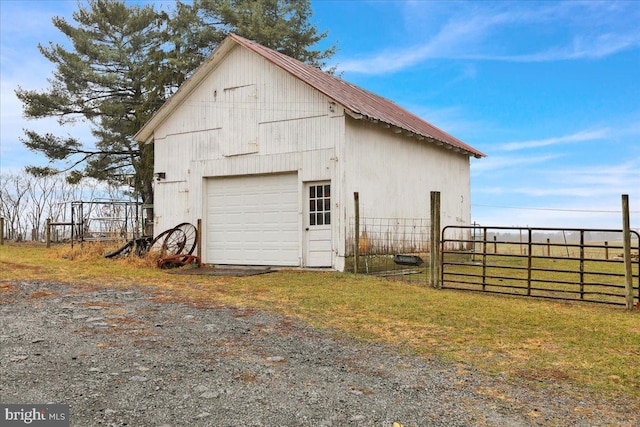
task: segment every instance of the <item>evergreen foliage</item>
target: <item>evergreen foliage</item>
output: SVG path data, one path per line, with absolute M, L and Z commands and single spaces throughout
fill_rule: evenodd
M 310 22 L 312 14 L 309 0 L 196 0 L 191 4 L 176 2 L 174 8 L 168 11 L 156 8 L 155 4 L 129 5 L 123 0 L 91 0 L 79 4 L 71 22 L 57 16 L 52 23 L 68 38 L 68 45 L 53 44 L 39 45 L 40 52 L 56 67 L 48 88 L 42 91 L 17 88 L 16 93 L 23 104 L 24 114 L 29 119 L 55 117 L 61 126 L 79 121 L 91 123 L 93 141 L 81 141 L 70 136 L 64 137 L 27 130 L 22 141 L 29 149 L 43 154 L 50 160 L 52 166 L 31 170 L 41 174 L 57 172 L 52 165 L 61 161 L 72 180 L 79 180 L 85 176 L 112 183 L 129 184 L 145 203 L 153 203 L 153 145 L 136 143 L 132 137 L 179 86 L 231 31 L 310 64 L 320 66 L 335 52 L 335 46 L 324 51 L 311 48 L 327 36 L 326 32 L 320 33 Z

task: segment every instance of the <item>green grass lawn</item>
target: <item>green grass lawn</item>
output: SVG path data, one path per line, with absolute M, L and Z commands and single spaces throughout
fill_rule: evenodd
M 365 340 L 371 340 L 397 346 L 401 351 L 422 356 L 434 355 L 453 363 L 461 362 L 490 373 L 501 374 L 542 386 L 547 382 L 569 382 L 590 391 L 598 391 L 610 396 L 637 399 L 640 395 L 640 316 L 637 309 L 631 312 L 615 306 L 561 302 L 448 290 L 435 290 L 420 284 L 410 284 L 368 276 L 333 272 L 304 272 L 291 270 L 243 278 L 179 275 L 155 268 L 153 260 L 104 259 L 101 255 L 109 248 L 88 245 L 71 251 L 68 246 L 46 247 L 13 244 L 0 247 L 0 294 L 16 291 L 11 280 L 36 280 L 104 286 L 148 286 L 161 299 L 182 300 L 204 306 L 227 304 L 256 307 L 295 317 L 314 325 Z

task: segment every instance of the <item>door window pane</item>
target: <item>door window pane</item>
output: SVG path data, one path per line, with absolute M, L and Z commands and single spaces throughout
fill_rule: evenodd
M 313 185 L 309 187 L 309 226 L 331 225 L 331 200 L 330 196 L 331 192 L 330 185 L 326 185 Z

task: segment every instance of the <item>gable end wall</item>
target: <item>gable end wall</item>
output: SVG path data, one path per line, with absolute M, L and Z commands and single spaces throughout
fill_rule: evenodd
M 205 185 L 209 177 L 253 175 L 288 172 L 297 172 L 301 190 L 304 181 L 327 180 L 337 181 L 335 147 L 344 137 L 344 111 L 336 108 L 325 96 L 249 50 L 236 46 L 183 102 L 154 130 L 155 157 L 154 172 L 165 172 L 167 179 L 155 183 L 155 230 L 157 234 L 182 222 L 196 223 L 199 218 L 205 218 Z M 301 196 L 299 211 L 302 219 L 303 200 Z

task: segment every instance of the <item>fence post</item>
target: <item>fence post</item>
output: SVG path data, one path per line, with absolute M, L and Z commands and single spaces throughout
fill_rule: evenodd
M 354 238 L 354 274 L 358 274 L 359 255 L 360 247 L 359 249 L 360 229 L 359 201 L 359 193 L 354 191 L 354 207 L 355 211 Z
M 624 194 L 622 196 L 623 231 L 624 253 L 625 275 L 625 283 L 626 293 L 625 297 L 626 301 L 626 310 L 632 310 L 634 301 L 633 292 L 633 286 L 632 282 L 633 278 L 632 271 L 631 248 L 630 218 L 629 215 L 629 202 L 628 195 Z
M 531 296 L 532 289 L 531 291 L 532 284 L 531 286 L 532 280 L 532 254 L 533 250 L 532 239 L 532 229 L 528 227 L 527 240 L 528 238 L 527 245 L 527 296 Z
M 547 256 L 550 257 L 551 255 L 551 251 L 550 238 L 548 238 L 546 239 L 547 243 Z
M 483 229 L 483 248 L 482 253 L 483 251 L 482 258 L 482 290 L 485 291 L 486 289 L 486 269 L 487 261 L 486 263 L 487 249 L 487 229 L 485 226 Z M 495 234 L 494 237 L 495 239 Z
M 584 237 L 584 230 L 580 230 L 580 260 L 579 264 L 580 272 L 580 299 L 584 299 L 585 285 L 585 253 L 584 246 L 585 242 Z
M 202 220 L 197 218 L 196 242 L 197 248 L 197 255 L 200 260 L 202 260 L 202 256 L 201 243 L 202 239 L 201 238 L 202 224 Z
M 436 191 L 431 191 L 430 195 L 431 205 L 430 220 L 431 224 L 430 237 L 430 285 L 434 288 L 439 288 L 443 285 L 440 282 L 440 259 L 441 255 L 440 240 L 440 192 Z
M 0 220 L 0 245 L 4 245 L 4 226 L 5 221 L 4 217 L 1 217 Z
M 520 228 L 519 231 L 519 243 L 520 255 L 523 255 L 522 237 L 522 228 Z
M 51 242 L 51 220 L 52 219 L 48 218 L 46 220 L 46 247 L 49 248 L 50 248 Z

